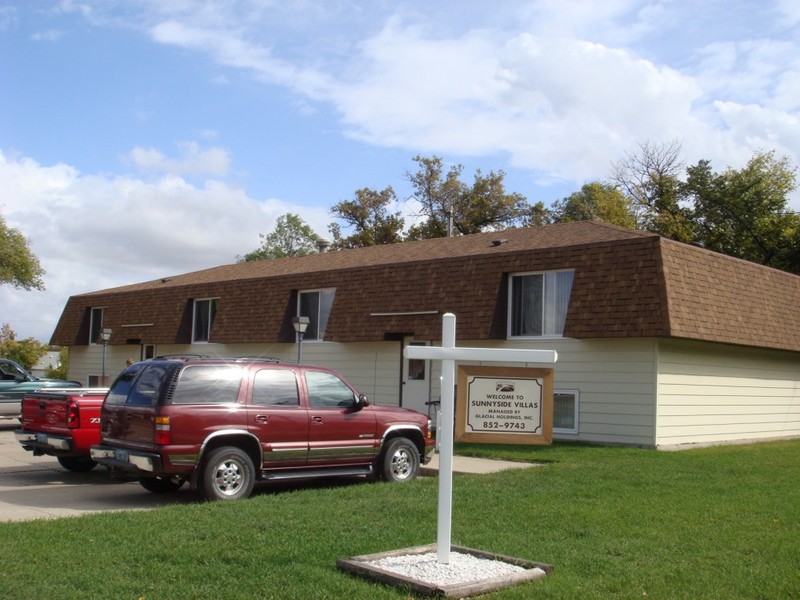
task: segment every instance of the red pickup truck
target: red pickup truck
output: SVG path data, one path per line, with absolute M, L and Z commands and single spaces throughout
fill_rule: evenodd
M 22 429 L 15 431 L 15 437 L 24 450 L 33 452 L 36 456 L 46 455 L 55 456 L 61 465 L 68 470 L 75 472 L 85 472 L 94 468 L 97 464 L 90 456 L 90 447 L 100 442 L 100 416 L 101 408 L 107 389 L 103 388 L 67 388 L 61 389 L 42 390 L 26 394 L 22 400 L 21 415 Z

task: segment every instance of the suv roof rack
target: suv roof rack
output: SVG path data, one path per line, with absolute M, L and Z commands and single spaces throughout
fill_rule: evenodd
M 235 358 L 235 362 L 260 362 L 281 363 L 280 359 L 272 357 L 252 356 L 242 356 Z
M 210 359 L 211 357 L 207 355 L 198 354 L 182 353 L 177 353 L 175 354 L 169 354 L 157 356 L 152 360 L 185 360 L 206 359 Z

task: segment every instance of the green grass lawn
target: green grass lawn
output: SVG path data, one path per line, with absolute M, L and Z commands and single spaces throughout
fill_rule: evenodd
M 489 475 L 454 476 L 452 543 L 554 565 L 552 576 L 490 594 L 486 598 L 788 599 L 800 597 L 800 440 L 671 452 L 558 444 L 545 448 L 457 445 L 456 453 L 541 462 L 544 466 Z M 230 599 L 253 598 L 408 599 L 408 590 L 369 582 L 337 570 L 336 559 L 436 542 L 438 479 L 422 478 L 407 485 L 356 483 L 263 488 L 250 501 L 185 504 L 143 512 L 110 513 L 55 520 L 0 524 L 0 599 Z

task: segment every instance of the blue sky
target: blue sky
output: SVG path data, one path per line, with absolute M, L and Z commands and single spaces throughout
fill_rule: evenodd
M 46 292 L 0 287 L 0 322 L 9 323 L 19 336 L 48 341 L 68 296 L 229 263 L 259 246 L 259 234 L 271 231 L 279 215 L 298 212 L 320 235 L 327 235 L 330 207 L 363 187 L 378 189 L 391 185 L 403 201 L 396 209 L 413 213 L 405 172 L 415 170 L 414 155 L 441 156 L 447 164 L 462 164 L 467 182 L 476 171 L 505 170 L 507 189 L 548 204 L 567 196 L 588 181 L 608 179 L 611 164 L 642 143 L 679 141 L 688 165 L 707 158 L 715 169 L 740 168 L 756 151 L 772 150 L 800 165 L 800 4 L 794 0 L 723 1 L 559 0 L 515 1 L 249 0 L 0 0 L 0 214 L 26 235 L 46 272 Z M 793 195 L 792 208 L 800 210 L 800 195 Z

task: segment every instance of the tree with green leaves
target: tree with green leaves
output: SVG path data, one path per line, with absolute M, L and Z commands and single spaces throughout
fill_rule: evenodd
M 333 247 L 338 249 L 371 246 L 403 242 L 404 219 L 399 211 L 390 212 L 391 207 L 397 204 L 396 194 L 390 186 L 379 192 L 366 188 L 356 190 L 354 199 L 342 201 L 332 207 L 331 211 L 335 218 L 345 222 L 345 227 L 353 232 L 347 236 L 342 235 L 342 227 L 337 223 L 330 224 L 329 229 L 333 237 Z
M 469 234 L 521 225 L 530 211 L 525 198 L 522 194 L 506 192 L 504 183 L 505 173 L 501 171 L 492 171 L 485 177 L 479 169 L 475 174 L 472 185 L 468 185 L 460 180 L 463 169 L 463 165 L 453 165 L 445 174 L 442 158 L 435 156 L 430 158 L 415 156 L 413 160 L 419 165 L 418 172 L 405 174 L 412 187 L 414 198 L 420 203 L 422 222 L 409 228 L 407 239 L 421 239 Z
M 790 211 L 788 205 L 789 196 L 796 188 L 796 169 L 786 157 L 776 158 L 774 151 L 755 153 L 742 169 L 728 168 L 720 173 L 713 170 L 709 160 L 701 160 L 695 165 L 687 167 L 685 180 L 681 179 L 684 164 L 680 157 L 680 146 L 674 142 L 667 144 L 641 144 L 637 153 L 627 155 L 627 159 L 614 165 L 612 180 L 631 201 L 637 215 L 637 226 L 675 240 L 702 245 L 708 249 L 768 266 L 800 274 L 800 216 Z
M 59 353 L 59 358 L 57 364 L 47 368 L 45 372 L 45 377 L 64 380 L 68 378 L 69 347 L 63 347 L 58 349 Z M 57 347 L 51 347 L 50 350 L 55 350 Z
M 277 218 L 275 228 L 270 234 L 259 234 L 263 244 L 257 249 L 242 256 L 236 257 L 239 263 L 306 255 L 315 252 L 317 241 L 319 237 L 308 224 L 303 221 L 301 217 L 295 214 L 287 213 Z
M 786 157 L 777 160 L 773 151 L 754 154 L 743 169 L 737 170 L 729 168 L 721 173 L 713 172 L 709 161 L 704 160 L 689 168 L 687 180 L 683 187 L 685 196 L 693 205 L 692 216 L 696 231 L 695 241 L 712 250 L 768 266 L 800 274 L 800 217 L 788 210 L 788 197 L 796 188 L 796 171 Z
M 615 186 L 607 183 L 593 182 L 583 185 L 580 191 L 574 193 L 560 201 L 555 202 L 552 207 L 552 217 L 554 222 L 566 222 L 590 220 L 600 221 L 632 229 L 636 228 L 636 216 L 631 206 L 630 200 Z
M 31 252 L 28 241 L 20 231 L 7 225 L 5 220 L 0 214 L 0 284 L 11 284 L 14 288 L 29 290 L 35 289 L 44 290 L 45 286 L 43 280 L 44 271 L 41 266 L 37 257 Z
M 0 357 L 6 358 L 14 361 L 26 369 L 30 370 L 47 351 L 47 347 L 33 338 L 27 338 L 20 341 L 16 340 L 16 334 L 8 323 L 4 323 L 0 329 Z

